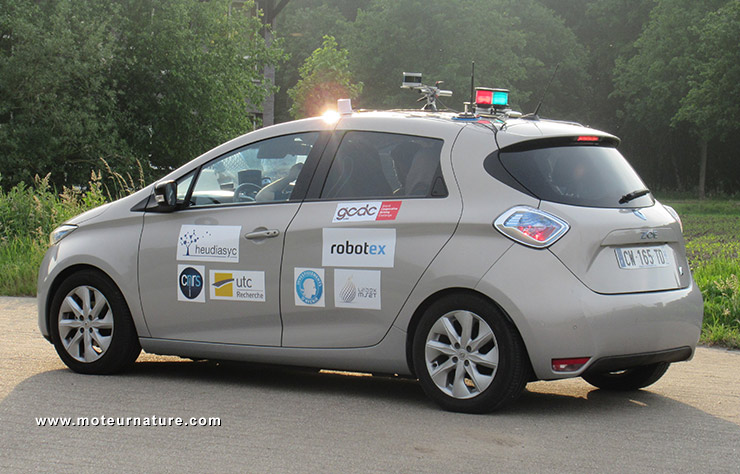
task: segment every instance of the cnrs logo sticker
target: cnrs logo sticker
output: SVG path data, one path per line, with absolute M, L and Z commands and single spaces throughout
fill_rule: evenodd
M 389 220 L 395 220 L 400 209 L 402 201 L 373 201 L 371 202 L 350 202 L 338 203 L 332 222 L 334 223 L 341 222 L 376 221 Z
M 205 293 L 203 289 L 205 281 L 203 275 L 205 272 L 203 266 L 178 265 L 178 293 L 177 297 L 178 301 L 195 302 L 205 303 Z
M 394 261 L 396 238 L 396 229 L 375 229 L 323 228 L 322 255 L 322 265 L 340 267 L 394 267 Z

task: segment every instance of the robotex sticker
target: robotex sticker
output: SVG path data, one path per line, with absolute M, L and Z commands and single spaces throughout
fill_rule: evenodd
M 322 266 L 347 267 L 394 267 L 394 261 L 396 238 L 396 229 L 328 228 L 324 228 L 322 236 Z
M 239 263 L 239 241 L 241 226 L 182 225 L 178 236 L 177 253 L 177 261 L 201 261 Z
M 342 222 L 376 221 L 395 220 L 400 209 L 402 201 L 374 201 L 370 202 L 348 202 L 338 203 L 332 221 L 333 223 Z
M 209 296 L 211 300 L 223 300 L 265 302 L 265 272 L 257 271 L 209 270 Z
M 335 306 L 338 308 L 347 308 L 381 310 L 381 271 L 371 270 L 334 269 L 334 292 Z
M 204 277 L 205 270 L 203 266 L 189 265 L 178 265 L 177 274 L 178 281 L 177 298 L 178 301 L 205 303 L 205 292 L 203 287 L 205 282 Z
M 325 307 L 324 269 L 314 268 L 295 268 L 294 272 L 295 280 L 295 302 L 296 306 L 304 306 Z

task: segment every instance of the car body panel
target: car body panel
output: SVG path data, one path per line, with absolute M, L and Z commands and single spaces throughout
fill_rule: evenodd
M 175 355 L 197 359 L 235 360 L 261 363 L 290 365 L 386 374 L 411 375 L 405 356 L 406 333 L 396 328 L 391 328 L 381 342 L 373 346 L 357 348 L 313 348 L 271 347 L 248 345 L 222 344 L 147 338 L 140 338 L 142 348 L 147 352 L 165 355 Z
M 520 119 L 511 119 L 506 121 L 504 125 L 499 125 L 499 130 L 496 136 L 497 145 L 502 149 L 520 142 L 544 138 L 580 136 L 582 135 L 595 136 L 612 139 L 618 141 L 617 137 L 599 130 L 592 129 L 575 123 L 544 120 Z
M 684 289 L 669 291 L 615 295 L 603 295 L 593 292 L 584 285 L 547 249 L 535 249 L 515 244 L 497 261 L 475 288 L 495 300 L 515 323 L 525 343 L 537 378 L 550 379 L 576 375 L 553 372 L 550 364 L 553 358 L 590 357 L 592 361 L 600 357 L 656 351 L 686 346 L 695 347 L 701 331 L 702 300 L 700 290 L 693 284 Z
M 43 335 L 50 336 L 47 321 L 52 296 L 51 291 L 59 276 L 71 267 L 85 266 L 99 269 L 111 278 L 122 292 L 128 304 L 135 325 L 140 336 L 147 337 L 149 333 L 139 302 L 139 290 L 137 274 L 137 255 L 140 235 L 143 223 L 143 214 L 131 212 L 131 207 L 147 197 L 152 192 L 153 185 L 120 200 L 100 207 L 67 221 L 81 226 L 66 236 L 61 243 L 50 247 L 46 253 L 39 269 L 38 288 L 39 327 Z
M 648 208 L 639 209 L 640 217 L 631 209 L 604 209 L 573 206 L 543 201 L 540 208 L 574 224 L 568 232 L 551 247 L 552 252 L 589 288 L 598 293 L 613 294 L 669 290 L 688 287 L 691 282 L 684 244 L 679 225 L 663 206 L 658 203 Z M 618 265 L 615 249 L 620 248 L 638 249 L 664 245 L 669 248 L 668 265 L 663 267 L 631 269 L 622 269 Z
M 463 204 L 460 221 L 454 234 L 424 274 L 395 323 L 396 327 L 407 328 L 416 309 L 429 297 L 450 288 L 473 290 L 479 281 L 496 261 L 514 243 L 493 228 L 493 221 L 514 204 L 536 206 L 540 203 L 537 199 L 523 194 L 505 185 L 493 178 L 484 170 L 483 161 L 495 148 L 491 131 L 485 127 L 471 125 L 461 132 L 456 143 L 452 163 L 455 179 L 461 194 Z

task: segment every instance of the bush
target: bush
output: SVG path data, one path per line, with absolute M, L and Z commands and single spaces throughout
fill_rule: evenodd
M 60 194 L 53 190 L 49 183 L 49 176 L 42 178 L 35 176 L 32 187 L 20 182 L 5 193 L 0 187 L 0 271 L 3 277 L 0 287 L 0 295 L 25 296 L 35 295 L 38 269 L 48 245 L 48 236 L 57 226 L 74 216 L 103 204 L 113 199 L 108 188 L 103 182 L 102 173 L 92 172 L 90 182 L 85 190 L 64 188 Z M 126 179 L 108 169 L 110 179 L 118 197 L 125 193 L 133 192 L 136 188 L 130 176 Z M 139 184 L 144 185 L 140 178 Z

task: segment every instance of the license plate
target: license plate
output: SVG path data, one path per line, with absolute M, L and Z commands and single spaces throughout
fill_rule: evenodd
M 616 248 L 615 251 L 619 267 L 623 269 L 635 269 L 665 267 L 669 265 L 669 248 L 665 246 L 646 247 Z

